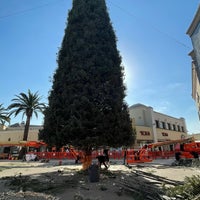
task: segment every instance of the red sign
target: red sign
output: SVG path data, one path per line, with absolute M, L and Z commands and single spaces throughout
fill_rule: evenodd
M 162 136 L 168 136 L 168 133 L 162 132 Z
M 141 135 L 145 136 L 149 136 L 150 134 L 150 132 L 148 131 L 140 131 Z

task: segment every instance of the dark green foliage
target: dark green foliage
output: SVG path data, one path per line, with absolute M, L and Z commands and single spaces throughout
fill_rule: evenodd
M 114 147 L 131 144 L 133 141 L 133 133 L 126 103 L 124 102 L 125 92 L 125 87 L 123 84 L 123 68 L 121 64 L 121 58 L 117 49 L 115 34 L 112 27 L 104 0 L 74 0 L 72 9 L 69 13 L 67 26 L 60 51 L 58 57 L 58 67 L 54 75 L 53 85 L 49 97 L 49 106 L 46 110 L 45 115 L 43 135 L 46 142 L 60 146 L 67 144 L 71 144 L 80 148 L 101 146 L 106 145 Z
M 5 125 L 6 122 L 10 122 L 10 119 L 9 114 L 6 108 L 3 107 L 3 104 L 0 104 L 0 125 Z
M 166 192 L 167 195 L 171 197 L 179 197 L 179 199 L 190 200 L 196 200 L 200 199 L 200 176 L 198 175 L 194 175 L 191 177 L 186 177 L 183 185 L 175 186 L 176 187 L 165 188 Z

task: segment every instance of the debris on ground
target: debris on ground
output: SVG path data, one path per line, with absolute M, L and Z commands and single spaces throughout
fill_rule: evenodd
M 170 198 L 164 193 L 163 187 L 164 185 L 173 186 L 182 185 L 183 183 L 179 181 L 175 181 L 165 178 L 149 173 L 143 171 L 137 170 L 132 170 L 131 174 L 130 174 L 128 179 L 124 178 L 119 182 L 118 183 L 120 190 L 121 191 L 125 191 L 129 193 L 133 196 L 138 196 L 138 199 L 153 200 L 166 200 Z
M 60 166 L 54 164 L 58 162 L 41 164 L 43 163 L 23 163 L 23 165 L 19 162 L 6 163 L 2 162 L 2 166 L 0 172 L 0 200 L 47 200 L 105 200 L 109 199 L 122 200 L 129 200 L 133 199 L 138 200 L 178 200 L 182 199 L 183 195 L 179 193 L 173 195 L 173 193 L 165 193 L 170 189 L 175 190 L 179 187 L 183 188 L 185 182 L 184 177 L 199 174 L 199 167 L 191 167 L 180 166 L 176 163 L 175 167 L 170 164 L 175 161 L 165 159 L 159 165 L 159 161 L 152 163 L 145 163 L 127 166 L 118 164 L 112 165 L 108 170 L 100 169 L 100 173 L 99 182 L 90 182 L 89 172 L 81 170 L 81 166 L 67 164 Z M 193 161 L 193 166 L 199 165 L 197 161 Z M 197 190 L 196 200 L 200 197 Z M 184 199 L 190 200 L 188 197 Z
M 200 160 L 198 159 L 181 159 L 179 161 L 175 160 L 171 165 L 174 166 L 178 166 L 193 167 L 200 167 Z
M 0 193 L 0 200 L 12 200 L 10 199 L 19 200 L 23 199 L 28 200 L 59 200 L 59 199 L 51 195 L 49 195 L 42 193 L 38 193 L 29 191 L 23 192 L 21 191 L 17 192 L 11 191 L 6 192 Z

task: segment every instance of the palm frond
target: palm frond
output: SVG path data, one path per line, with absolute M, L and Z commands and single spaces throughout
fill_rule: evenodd
M 6 122 L 10 123 L 10 119 L 8 111 L 7 110 L 9 109 L 4 108 L 2 103 L 1 105 L 0 103 L 0 124 L 5 124 L 5 122 Z
M 9 105 L 8 109 L 10 110 L 10 115 L 15 115 L 15 117 L 20 113 L 22 113 L 22 120 L 24 116 L 25 115 L 31 117 L 32 117 L 33 112 L 37 118 L 38 114 L 36 113 L 39 112 L 43 113 L 44 108 L 45 110 L 45 105 L 44 103 L 40 103 L 41 98 L 38 93 L 39 92 L 33 93 L 29 90 L 31 89 L 29 89 L 27 94 L 23 93 L 18 94 L 20 95 L 15 95 L 15 98 L 12 99 L 12 101 L 15 102 L 10 105 Z
M 12 100 L 13 103 L 8 106 L 10 116 L 14 114 L 15 118 L 19 113 L 22 113 L 22 120 L 26 115 L 26 123 L 24 131 L 24 135 L 23 140 L 27 140 L 28 135 L 28 131 L 30 123 L 30 118 L 31 120 L 33 113 L 37 118 L 38 116 L 38 112 L 42 112 L 43 114 L 43 110 L 46 108 L 45 104 L 40 102 L 41 98 L 38 93 L 39 92 L 33 93 L 29 90 L 31 89 L 29 89 L 27 94 L 23 93 L 18 94 L 20 95 L 15 95 L 15 99 L 14 97 Z

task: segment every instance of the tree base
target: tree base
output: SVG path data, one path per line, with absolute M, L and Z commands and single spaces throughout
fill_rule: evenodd
M 90 155 L 84 155 L 84 158 L 82 160 L 82 169 L 85 170 L 86 170 L 91 166 L 92 162 L 92 156 Z

